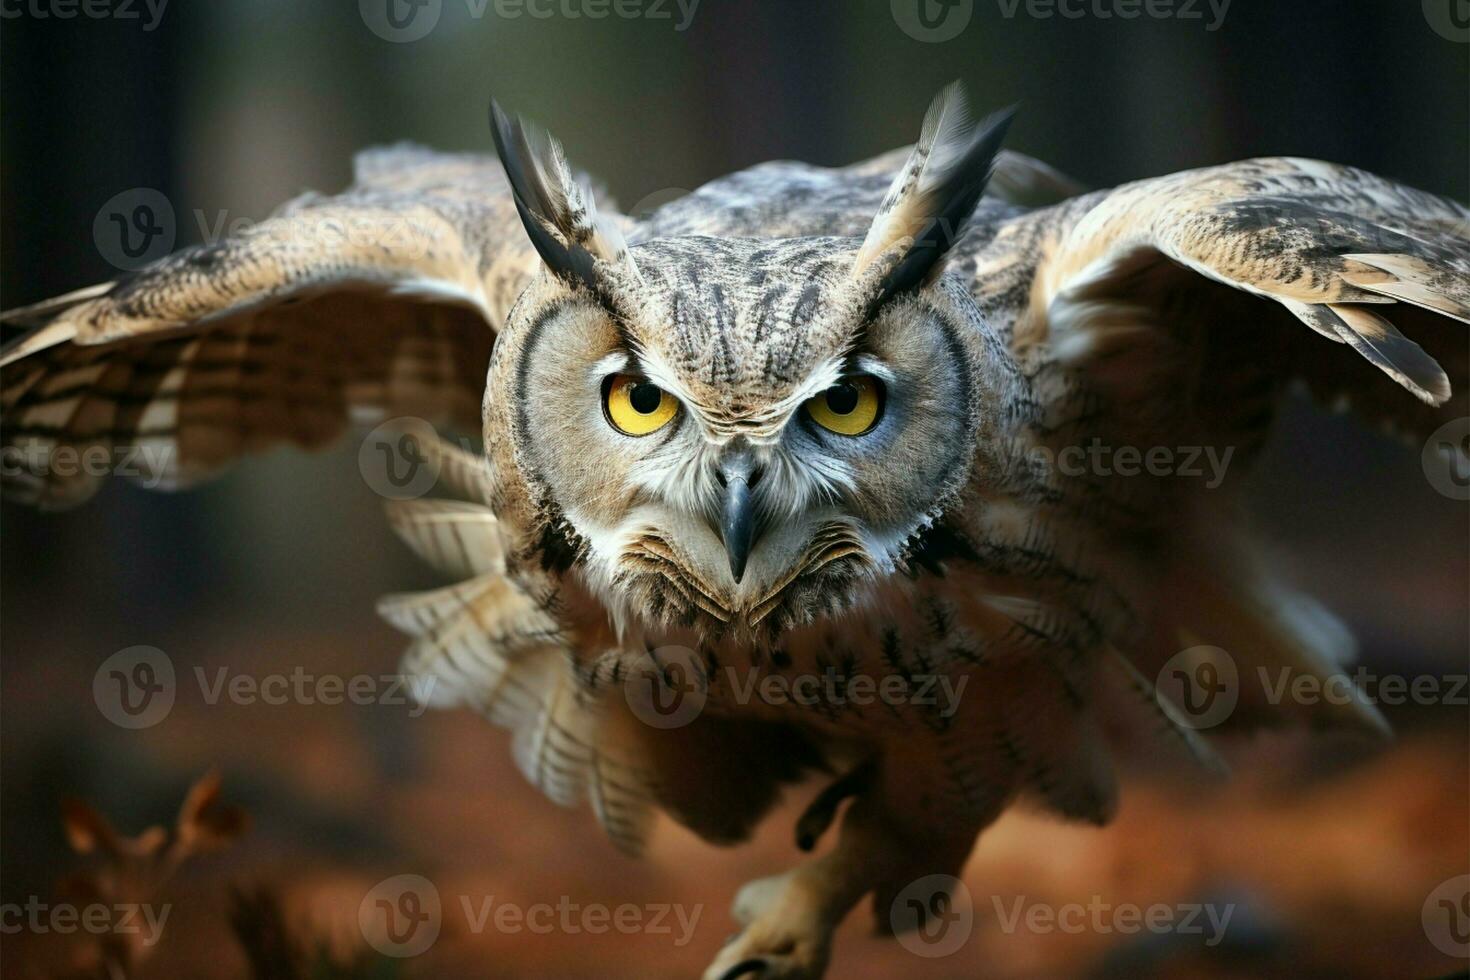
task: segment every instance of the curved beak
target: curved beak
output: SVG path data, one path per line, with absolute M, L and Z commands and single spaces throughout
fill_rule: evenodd
M 754 504 L 748 478 L 745 474 L 731 475 L 726 479 L 721 516 L 721 535 L 726 549 L 732 575 L 737 584 L 741 581 L 754 538 L 755 524 Z

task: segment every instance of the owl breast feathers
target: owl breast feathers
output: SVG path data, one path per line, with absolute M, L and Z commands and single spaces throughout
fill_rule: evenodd
M 1231 518 L 1233 495 L 1290 384 L 1417 440 L 1467 412 L 1470 212 L 1456 203 L 1344 166 L 1299 159 L 1256 159 L 1086 192 L 1042 163 L 1000 149 L 1009 115 L 975 123 L 953 87 L 934 102 L 915 146 L 840 170 L 773 162 L 717 180 L 639 221 L 598 207 L 558 146 L 495 109 L 496 159 L 399 147 L 363 153 L 346 192 L 299 199 L 251 231 L 177 253 L 122 279 L 4 315 L 21 333 L 4 347 L 4 490 L 49 510 L 79 504 L 99 487 L 99 471 L 55 465 L 62 451 L 130 459 L 132 475 L 172 490 L 211 477 L 237 458 L 285 443 L 316 449 L 354 424 L 406 426 L 439 479 L 435 495 L 388 504 L 393 530 L 455 584 L 382 600 L 380 612 L 413 639 L 402 665 L 438 705 L 469 705 L 511 729 L 520 767 L 558 802 L 588 800 L 617 843 L 636 849 L 659 809 L 716 842 L 743 838 L 788 782 L 817 767 L 842 772 L 899 837 L 967 841 L 1018 795 L 1033 794 L 1065 817 L 1103 823 L 1115 807 L 1114 752 L 1141 746 L 1218 767 L 1182 696 L 1157 690 L 1162 668 L 1186 650 L 1225 649 L 1242 675 L 1263 665 L 1332 678 L 1352 651 L 1331 614 L 1272 580 Z M 1229 724 L 1251 725 L 1295 712 L 1311 724 L 1381 727 L 1367 703 L 1279 706 L 1243 691 Z M 803 823 L 808 844 L 831 822 L 839 794 L 819 800 Z M 422 423 L 484 437 L 481 448 L 424 436 Z M 879 891 L 911 869 L 889 864 L 868 883 Z

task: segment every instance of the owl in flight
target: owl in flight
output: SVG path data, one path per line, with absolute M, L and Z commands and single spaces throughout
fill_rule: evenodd
M 278 443 L 320 448 L 352 426 L 406 418 L 483 435 L 483 445 L 418 436 L 411 451 L 438 474 L 435 495 L 389 502 L 392 527 L 454 585 L 382 599 L 381 615 L 413 638 L 401 666 L 437 706 L 470 706 L 510 729 L 519 767 L 557 803 L 587 802 L 617 845 L 636 850 L 658 810 L 718 845 L 743 840 L 790 783 L 826 780 L 796 825 L 797 846 L 817 855 L 743 888 L 733 904 L 742 929 L 716 956 L 705 977 L 814 978 L 825 972 L 834 926 L 867 895 L 884 927 L 921 927 L 944 895 L 912 896 L 915 883 L 958 875 L 979 834 L 1013 802 L 1029 797 L 1066 818 L 1103 825 L 1116 809 L 1115 756 L 1136 749 L 1219 765 L 1191 715 L 1200 688 L 1163 684 L 1171 676 L 1218 678 L 1223 654 L 1247 681 L 1260 667 L 1334 679 L 1352 642 L 1329 612 L 1273 580 L 1236 518 L 1232 487 L 1248 469 L 1291 385 L 1418 440 L 1469 411 L 1470 209 L 1353 168 L 1293 157 L 1256 159 L 1086 192 L 1037 161 L 999 149 L 1009 116 L 974 123 L 954 86 L 932 103 L 915 146 L 840 169 L 774 161 L 719 179 L 639 220 L 601 209 L 558 145 L 493 109 L 497 159 L 400 146 L 363 153 L 345 193 L 300 197 L 251 230 L 174 254 L 119 280 L 4 315 L 21 332 L 3 350 L 4 490 L 50 510 L 83 502 L 101 477 L 47 464 L 58 450 L 141 453 L 149 483 L 185 488 Z M 1372 731 L 1383 723 L 1368 703 L 1273 704 L 1241 682 L 1230 726 L 1287 720 Z

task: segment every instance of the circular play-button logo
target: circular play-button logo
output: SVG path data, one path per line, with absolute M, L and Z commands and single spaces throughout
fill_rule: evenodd
M 400 958 L 417 956 L 429 949 L 437 939 L 442 925 L 442 906 L 437 888 L 424 876 L 412 874 L 402 874 L 385 879 L 370 890 L 360 904 L 358 914 L 359 927 L 367 943 L 383 955 Z
M 175 700 L 176 690 L 175 670 L 171 660 L 163 651 L 151 646 L 133 646 L 111 655 L 100 665 L 93 678 L 93 697 L 99 711 L 112 723 L 127 729 L 145 729 L 160 723 L 169 715 Z
M 927 958 L 937 958 L 951 955 L 965 945 L 973 930 L 974 912 L 970 893 L 962 881 L 950 875 L 936 874 L 920 878 L 908 885 L 896 895 L 889 909 L 889 922 L 896 937 L 902 946 L 915 955 Z
M 672 645 L 649 651 L 647 660 L 630 671 L 624 682 L 625 698 L 633 714 L 646 724 L 659 729 L 679 728 L 692 722 L 702 713 L 708 698 L 708 684 L 695 651 L 685 647 Z

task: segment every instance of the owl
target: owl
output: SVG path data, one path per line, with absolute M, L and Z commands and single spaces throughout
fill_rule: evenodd
M 1276 704 L 1247 681 L 1260 669 L 1339 681 L 1353 642 L 1327 610 L 1277 580 L 1246 532 L 1235 493 L 1290 386 L 1419 441 L 1469 413 L 1470 209 L 1350 167 L 1297 158 L 1258 158 L 1089 192 L 1037 161 L 1000 149 L 1010 114 L 974 121 L 957 86 L 931 105 L 915 145 L 840 169 L 774 161 L 718 179 L 640 219 L 603 209 L 557 143 L 493 107 L 494 158 L 399 146 L 362 153 L 345 193 L 296 199 L 258 227 L 172 255 L 121 279 L 4 315 L 22 333 L 3 348 L 4 490 L 47 510 L 83 502 L 103 476 L 53 464 L 61 451 L 131 459 L 130 474 L 167 489 L 187 487 L 278 443 L 323 447 L 352 426 L 381 424 L 438 480 L 434 494 L 389 501 L 392 528 L 452 584 L 381 600 L 380 614 L 412 638 L 401 667 L 434 706 L 473 708 L 508 729 L 519 768 L 556 803 L 587 802 L 616 845 L 636 851 L 660 812 L 717 845 L 740 842 L 794 784 L 819 784 L 793 835 L 810 857 L 739 891 L 732 910 L 742 929 L 714 958 L 707 979 L 821 977 L 837 923 L 867 897 L 885 929 L 925 928 L 984 828 L 1020 799 L 1099 826 L 1116 810 L 1118 754 L 1137 750 L 1217 770 L 1222 765 L 1195 713 L 1236 676 L 1222 730 L 1285 721 L 1378 734 L 1386 726 L 1365 697 Z M 914 885 L 942 882 L 916 903 Z

